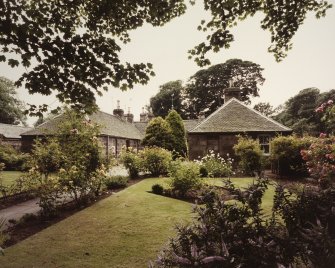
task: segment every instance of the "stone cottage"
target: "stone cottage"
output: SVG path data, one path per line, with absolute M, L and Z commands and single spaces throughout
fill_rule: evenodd
M 0 123 L 0 144 L 7 144 L 13 146 L 15 149 L 20 150 L 21 148 L 21 137 L 20 135 L 25 132 L 32 129 L 33 128 L 15 125 L 7 124 Z
M 236 88 L 227 88 L 225 96 L 225 104 L 206 118 L 202 116 L 198 119 L 183 121 L 186 130 L 189 149 L 189 156 L 191 160 L 206 155 L 210 149 L 224 157 L 227 153 L 233 156 L 233 147 L 237 142 L 237 135 L 247 135 L 255 139 L 258 139 L 265 154 L 270 153 L 270 147 L 269 143 L 272 138 L 277 135 L 287 135 L 292 133 L 291 129 L 256 111 L 238 100 L 240 97 L 240 89 Z M 154 117 L 152 113 L 141 112 L 139 122 L 133 122 L 134 115 L 129 112 L 125 115 L 118 101 L 118 107 L 110 114 L 99 111 L 89 116 L 90 121 L 101 126 L 101 134 L 99 138 L 104 146 L 104 150 L 107 156 L 112 155 L 118 156 L 123 146 L 141 149 L 141 141 L 144 137 L 146 128 L 150 120 Z M 44 123 L 34 129 L 22 134 L 22 147 L 25 152 L 31 150 L 33 142 L 36 137 L 40 137 L 54 133 L 58 125 L 62 119 L 62 114 L 51 120 Z
M 234 97 L 228 99 L 225 104 L 198 124 L 192 129 L 188 131 L 189 156 L 191 160 L 206 155 L 209 150 L 213 150 L 214 152 L 224 156 L 228 154 L 233 155 L 234 153 L 233 147 L 237 142 L 237 135 L 246 135 L 259 140 L 261 147 L 265 154 L 270 154 L 270 147 L 269 143 L 271 139 L 277 135 L 287 135 L 292 133 L 291 129 L 285 126 L 249 107 Z
M 114 115 L 99 111 L 91 115 L 87 118 L 101 127 L 101 134 L 99 138 L 103 146 L 104 153 L 108 156 L 113 155 L 119 155 L 122 146 L 131 147 L 138 149 L 140 145 L 140 142 L 143 137 L 141 133 L 136 127 L 133 121 L 133 115 L 129 112 L 125 115 L 118 103 L 118 108 L 113 110 L 113 114 Z M 22 138 L 22 147 L 23 151 L 27 152 L 31 151 L 34 140 L 39 137 L 44 137 L 50 135 L 54 135 L 58 125 L 60 124 L 63 119 L 63 115 L 58 115 L 52 119 L 43 123 L 35 128 L 31 130 L 21 134 Z

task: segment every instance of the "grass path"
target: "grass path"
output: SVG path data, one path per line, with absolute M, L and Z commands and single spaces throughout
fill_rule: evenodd
M 148 267 L 148 260 L 154 260 L 158 252 L 175 232 L 173 227 L 179 222 L 188 221 L 192 218 L 191 211 L 191 204 L 181 201 L 152 194 L 148 192 L 155 183 L 166 184 L 166 179 L 146 179 L 78 213 L 7 249 L 4 256 L 0 258 L 0 267 L 122 267 Z M 273 187 L 265 193 L 263 207 L 266 213 L 270 212 L 273 196 Z M 252 182 L 252 178 L 232 178 L 233 183 L 240 187 L 245 187 Z M 222 179 L 210 179 L 213 184 L 222 185 Z
M 14 183 L 16 179 L 18 179 L 23 173 L 19 171 L 2 171 L 0 174 L 0 175 L 2 178 L 2 182 L 4 186 L 8 186 Z
M 155 259 L 158 251 L 166 242 L 169 237 L 175 233 L 173 227 L 176 223 L 191 219 L 191 205 L 188 203 L 148 193 L 152 185 L 163 179 L 147 179 L 130 187 L 58 223 L 6 250 L 5 256 L 0 257 L 0 267 L 147 267 L 149 260 Z

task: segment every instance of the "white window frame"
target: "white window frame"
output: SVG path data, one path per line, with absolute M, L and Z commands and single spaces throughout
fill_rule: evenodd
M 270 155 L 271 151 L 270 143 L 271 139 L 271 135 L 267 134 L 262 134 L 258 135 L 258 140 L 264 155 Z M 265 152 L 265 150 L 263 150 L 263 146 L 268 146 L 269 149 L 268 152 Z M 267 143 L 262 140 L 261 142 L 261 138 L 266 138 L 264 137 L 268 138 L 268 142 Z

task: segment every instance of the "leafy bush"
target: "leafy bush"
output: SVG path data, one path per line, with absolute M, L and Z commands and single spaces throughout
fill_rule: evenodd
M 100 145 L 97 137 L 99 134 L 99 128 L 87 120 L 85 120 L 83 115 L 69 110 L 64 113 L 65 119 L 58 129 L 57 134 L 52 138 L 47 138 L 43 141 L 36 141 L 29 163 L 31 168 L 24 178 L 21 182 L 39 197 L 39 204 L 42 209 L 42 215 L 47 217 L 55 215 L 57 211 L 58 205 L 62 203 L 64 199 L 64 195 L 71 196 L 79 207 L 101 193 L 107 174 L 107 167 L 104 166 L 102 156 L 100 153 Z
M 270 143 L 271 149 L 271 153 L 270 157 L 273 167 L 275 167 L 275 171 L 280 175 L 289 176 L 293 177 L 296 176 L 306 176 L 308 173 L 306 164 L 301 155 L 300 152 L 309 148 L 313 141 L 313 138 L 309 137 L 299 138 L 295 136 L 280 136 L 273 139 Z
M 172 156 L 171 152 L 165 149 L 157 147 L 146 147 L 145 149 L 140 152 L 140 156 L 143 160 L 143 166 L 144 170 L 150 172 L 152 176 L 157 176 L 167 174 L 168 170 L 169 167 L 172 160 Z
M 243 172 L 244 173 L 248 175 L 254 175 L 255 172 L 259 174 L 260 173 L 262 169 L 263 157 L 263 153 L 261 149 L 260 145 L 258 141 L 251 138 L 240 136 L 238 138 L 238 143 L 233 147 L 236 155 L 239 159 L 239 166 Z
M 120 159 L 123 165 L 124 165 L 128 172 L 130 178 L 136 178 L 138 177 L 140 172 L 143 168 L 143 164 L 141 159 L 139 155 L 137 154 L 133 148 L 129 147 L 128 149 L 124 148 L 122 148 Z
M 0 162 L 4 163 L 5 165 L 5 170 L 10 170 L 21 171 L 25 169 L 26 167 L 26 163 L 28 158 L 28 154 L 24 154 L 19 152 L 13 147 L 10 145 L 4 144 L 0 144 Z
M 170 174 L 171 179 L 170 184 L 172 188 L 172 190 L 178 193 L 182 196 L 185 196 L 188 191 L 194 189 L 198 188 L 201 184 L 201 180 L 199 172 L 199 165 L 193 162 L 187 161 L 183 162 L 179 160 L 176 160 L 170 169 L 169 176 Z
M 225 188 L 237 202 L 225 202 L 224 197 L 212 191 L 203 197 L 204 206 L 196 207 L 197 221 L 189 225 L 177 227 L 177 235 L 160 254 L 154 267 L 205 267 L 209 268 L 220 267 L 295 267 L 302 262 L 308 267 L 332 267 L 335 260 L 335 222 L 334 218 L 335 194 L 335 189 L 304 191 L 294 198 L 282 187 L 278 186 L 274 200 L 274 212 L 271 219 L 264 217 L 261 207 L 262 198 L 268 185 L 268 181 L 261 179 L 243 191 L 234 187 L 231 182 L 227 182 Z
M 170 126 L 172 137 L 172 145 L 171 147 L 174 160 L 178 157 L 187 157 L 188 153 L 187 144 L 186 133 L 183 121 L 179 114 L 175 110 L 171 110 L 165 119 L 169 126 Z
M 114 189 L 123 188 L 127 186 L 128 181 L 128 177 L 122 176 L 111 176 L 107 178 L 105 182 L 107 189 L 111 190 Z
M 194 161 L 200 165 L 200 173 L 202 177 L 227 177 L 231 176 L 233 172 L 232 171 L 233 167 L 232 166 L 233 160 L 228 156 L 227 160 L 226 160 L 218 154 L 216 154 L 211 149 L 208 154 L 199 160 Z
M 164 190 L 163 186 L 159 184 L 154 184 L 152 187 L 152 191 L 153 193 L 158 195 L 162 195 Z
M 301 154 L 304 161 L 305 160 L 308 168 L 308 172 L 315 178 L 325 182 L 333 180 L 335 176 L 335 137 L 333 136 L 328 137 L 327 138 L 325 134 L 321 134 L 319 138 L 313 140 L 313 142 L 307 150 L 301 150 Z

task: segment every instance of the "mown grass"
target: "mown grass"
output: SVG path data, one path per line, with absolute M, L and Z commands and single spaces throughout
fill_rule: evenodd
M 181 201 L 156 195 L 149 193 L 153 184 L 164 179 L 146 179 L 74 215 L 7 249 L 4 256 L 0 258 L 1 267 L 147 267 L 149 260 L 155 259 L 157 254 L 167 241 L 174 233 L 175 224 L 191 220 L 191 204 Z
M 23 173 L 19 171 L 3 171 L 0 173 L 0 177 L 3 179 L 0 182 L 5 186 L 9 186 L 13 184 Z
M 0 267 L 147 267 L 149 260 L 154 260 L 160 250 L 175 232 L 173 227 L 178 223 L 192 220 L 191 204 L 178 200 L 157 195 L 150 193 L 151 187 L 155 183 L 166 184 L 168 179 L 153 179 L 146 179 L 64 220 L 21 242 L 7 249 L 4 256 L 0 258 Z M 252 178 L 232 178 L 233 182 L 240 187 L 244 187 L 252 182 Z M 269 189 L 264 198 L 264 209 L 272 206 L 273 191 Z M 222 183 L 222 179 L 209 179 L 216 184 Z

